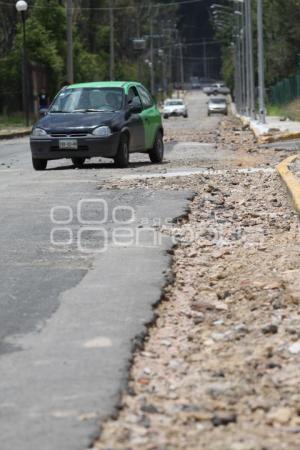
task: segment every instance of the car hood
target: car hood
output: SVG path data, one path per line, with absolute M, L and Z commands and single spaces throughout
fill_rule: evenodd
M 103 125 L 107 125 L 114 128 L 119 121 L 121 113 L 119 112 L 111 112 L 96 112 L 74 113 L 49 113 L 38 121 L 35 125 L 35 127 L 41 128 L 49 132 L 65 132 L 71 130 L 91 131 L 96 128 Z

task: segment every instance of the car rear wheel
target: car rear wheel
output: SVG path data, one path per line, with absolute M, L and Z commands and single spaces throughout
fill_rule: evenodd
M 84 166 L 85 158 L 75 157 L 76 158 L 72 158 L 72 162 L 75 168 L 81 169 Z
M 156 137 L 154 145 L 154 147 L 150 150 L 149 155 L 150 159 L 152 163 L 160 163 L 163 161 L 164 153 L 164 148 L 163 137 L 161 132 L 159 132 Z
M 114 159 L 115 165 L 120 168 L 124 168 L 128 167 L 129 161 L 129 142 L 128 137 L 124 134 L 120 137 L 120 141 L 116 157 Z
M 169 119 L 169 115 L 165 114 L 164 117 L 164 119 Z
M 32 164 L 34 169 L 38 171 L 45 170 L 47 166 L 47 162 L 49 162 L 45 159 L 32 158 Z

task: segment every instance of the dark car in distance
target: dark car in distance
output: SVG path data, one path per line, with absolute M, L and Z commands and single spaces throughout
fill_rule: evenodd
M 113 158 L 117 167 L 127 167 L 130 153 L 137 152 L 148 153 L 151 161 L 156 164 L 162 162 L 164 151 L 162 122 L 160 113 L 151 95 L 142 84 L 131 82 L 94 82 L 70 85 L 59 92 L 44 117 L 39 120 L 33 127 L 30 139 L 33 166 L 35 170 L 44 170 L 47 166 L 47 161 L 65 158 L 71 159 L 75 167 L 81 168 L 86 160 L 93 157 L 102 157 Z

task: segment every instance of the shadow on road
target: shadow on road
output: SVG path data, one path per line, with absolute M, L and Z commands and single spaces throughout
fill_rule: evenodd
M 113 162 L 109 162 L 107 163 L 85 163 L 82 168 L 77 170 L 105 169 L 110 169 L 114 168 L 117 170 L 118 168 L 114 166 Z M 150 161 L 141 161 L 139 162 L 131 162 L 127 168 L 137 168 L 147 166 L 157 166 L 159 165 L 155 164 Z M 71 170 L 75 170 L 74 164 L 68 165 L 70 164 L 67 165 L 52 167 L 45 170 L 50 171 Z M 169 164 L 170 161 L 167 160 L 162 163 L 159 164 L 160 166 L 164 165 Z

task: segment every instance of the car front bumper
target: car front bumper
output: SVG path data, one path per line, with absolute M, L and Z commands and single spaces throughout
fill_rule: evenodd
M 183 116 L 187 114 L 187 111 L 185 110 L 174 110 L 170 111 L 165 111 L 162 113 L 166 116 Z
M 219 109 L 208 109 L 208 113 L 210 114 L 217 113 L 222 114 L 226 114 L 227 112 L 227 108 L 221 108 Z
M 77 157 L 81 158 L 102 157 L 112 158 L 115 157 L 118 149 L 120 137 L 120 133 L 114 133 L 108 137 L 95 137 L 91 135 L 88 135 L 84 137 L 71 137 L 72 140 L 76 139 L 78 147 L 77 149 L 59 149 L 59 140 L 65 138 L 52 137 L 51 135 L 43 137 L 30 137 L 30 144 L 32 156 L 34 158 L 51 160 L 67 158 L 73 158 Z

